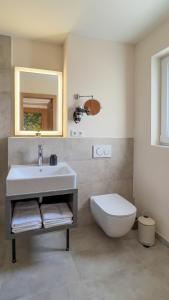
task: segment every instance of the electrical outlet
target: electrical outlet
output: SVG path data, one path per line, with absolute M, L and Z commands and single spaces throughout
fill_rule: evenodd
M 83 131 L 81 130 L 71 129 L 70 132 L 70 136 L 75 137 L 82 137 L 83 135 Z
M 79 137 L 82 137 L 83 135 L 83 131 L 81 130 L 80 129 L 78 133 Z
M 70 135 L 73 137 L 77 137 L 77 130 L 73 129 L 70 130 Z

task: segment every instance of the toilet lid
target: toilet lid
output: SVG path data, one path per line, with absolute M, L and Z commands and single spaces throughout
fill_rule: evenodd
M 95 202 L 102 210 L 108 214 L 113 216 L 117 216 L 122 217 L 132 215 L 135 213 L 136 213 L 136 207 L 131 203 L 127 200 L 118 194 L 105 194 L 107 195 L 93 196 L 92 195 L 91 200 Z

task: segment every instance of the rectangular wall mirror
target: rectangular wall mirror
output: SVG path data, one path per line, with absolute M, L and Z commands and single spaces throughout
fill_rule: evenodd
M 42 135 L 46 136 L 50 135 L 57 136 L 63 136 L 63 120 L 62 85 L 62 72 L 52 71 L 37 69 L 19 67 L 15 67 L 15 135 L 27 136 Z

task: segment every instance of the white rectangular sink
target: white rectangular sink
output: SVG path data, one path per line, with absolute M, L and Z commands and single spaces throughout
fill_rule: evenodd
M 70 166 L 64 162 L 60 162 L 57 166 L 50 166 L 44 165 L 41 167 L 34 165 L 12 165 L 9 171 L 6 181 L 6 192 L 7 196 L 14 195 L 18 195 L 44 192 L 61 190 L 72 189 L 76 188 L 76 173 L 72 170 Z

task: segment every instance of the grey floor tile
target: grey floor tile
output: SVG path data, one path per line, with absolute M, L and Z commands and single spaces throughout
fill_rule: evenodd
M 137 232 L 135 231 L 129 233 L 126 237 L 119 239 L 113 239 L 109 238 L 95 225 L 80 227 L 71 231 L 71 248 L 70 252 L 62 251 L 65 247 L 65 233 L 61 232 L 42 235 L 29 240 L 17 240 L 17 252 L 18 262 L 13 265 L 10 261 L 10 242 L 0 240 L 1 245 L 0 254 L 0 300 L 106 300 L 169 300 L 169 270 L 168 266 L 169 256 L 169 249 L 157 241 L 155 246 L 148 249 L 143 247 L 137 240 Z
M 18 300 L 91 300 L 91 293 L 90 295 L 88 289 L 84 289 L 87 288 L 82 283 L 78 282 L 75 283 L 77 284 L 73 284 L 69 285 L 69 284 L 52 289 L 45 292 L 35 294 L 31 296 L 18 298 Z
M 123 270 L 106 279 L 107 280 L 88 281 L 84 283 L 88 288 L 90 292 L 91 298 L 93 300 L 103 300 L 101 299 L 108 300 L 144 300 L 156 300 L 160 299 L 165 300 L 169 299 L 169 288 L 161 281 L 154 276 L 150 275 L 149 270 L 129 272 Z

